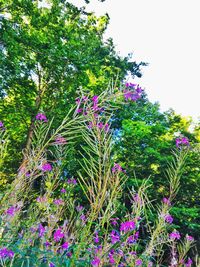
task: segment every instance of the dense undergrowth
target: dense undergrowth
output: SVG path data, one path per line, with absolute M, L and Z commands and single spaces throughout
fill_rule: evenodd
M 195 246 L 195 239 L 189 235 L 184 236 L 172 226 L 173 217 L 170 213 L 171 208 L 175 205 L 174 201 L 180 186 L 180 180 L 184 164 L 187 159 L 188 150 L 192 149 L 187 138 L 181 135 L 177 140 L 172 151 L 174 159 L 168 166 L 166 171 L 168 182 L 168 191 L 164 194 L 161 204 L 157 201 L 151 202 L 148 197 L 149 185 L 147 176 L 137 190 L 132 187 L 129 191 L 130 210 L 125 214 L 121 212 L 123 188 L 127 178 L 126 172 L 116 160 L 112 149 L 114 142 L 110 125 L 112 118 L 113 111 L 130 101 L 137 101 L 141 96 L 143 92 L 140 87 L 132 84 L 127 84 L 123 89 L 108 89 L 98 96 L 81 90 L 75 105 L 66 116 L 57 129 L 51 130 L 52 122 L 42 112 L 37 114 L 34 125 L 34 133 L 29 147 L 23 151 L 23 161 L 12 184 L 6 186 L 5 194 L 1 198 L 0 258 L 1 266 L 25 267 L 42 266 L 136 266 L 186 266 L 199 266 L 198 257 L 194 255 L 188 256 L 191 247 Z M 77 171 L 76 176 L 66 176 L 64 172 L 65 162 L 70 159 L 70 148 L 74 145 L 81 156 L 79 162 L 81 169 Z M 9 137 L 2 121 L 0 125 L 1 151 L 0 165 L 3 166 L 6 154 Z M 157 218 L 152 223 L 151 214 L 152 209 L 157 209 Z

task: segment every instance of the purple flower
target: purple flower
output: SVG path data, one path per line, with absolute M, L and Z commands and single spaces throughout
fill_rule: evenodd
M 64 188 L 63 188 L 59 191 L 62 193 L 66 193 L 66 189 Z
M 188 260 L 186 264 L 185 263 L 185 267 L 191 267 L 191 266 L 193 262 L 190 257 L 189 259 L 188 257 Z
M 114 164 L 114 165 L 112 169 L 112 171 L 113 173 L 118 172 L 122 172 L 123 170 L 121 166 L 119 164 L 115 163 Z
M 177 138 L 176 141 L 176 147 L 179 148 L 183 146 L 189 146 L 189 139 L 187 137 L 183 137 L 181 138 Z
M 12 217 L 15 215 L 16 210 L 15 206 L 12 206 L 6 210 L 6 214 Z
M 140 94 L 144 91 L 142 89 L 138 84 L 137 87 L 135 91 L 139 94 Z
M 0 121 L 0 128 L 3 128 L 4 126 L 2 121 Z
M 66 250 L 68 249 L 69 245 L 69 244 L 70 243 L 66 242 L 62 244 L 62 248 Z
M 118 224 L 117 221 L 118 220 L 120 219 L 118 218 L 111 218 L 110 220 L 112 225 L 115 226 Z
M 102 129 L 104 126 L 105 125 L 101 122 L 97 124 L 97 127 L 100 129 Z
M 127 243 L 130 244 L 136 243 L 137 239 L 138 241 L 139 236 L 139 232 L 138 231 L 133 235 L 129 236 L 127 240 Z
M 86 221 L 86 217 L 83 213 L 80 217 L 80 218 L 82 221 L 83 222 L 84 222 Z
M 189 235 L 187 235 L 186 238 L 188 241 L 193 242 L 194 241 L 194 237 L 193 237 Z
M 125 100 L 131 100 L 132 98 L 133 93 L 130 91 L 124 90 L 124 96 Z
M 83 108 L 79 108 L 78 110 L 77 108 L 77 113 L 81 113 L 83 110 Z
M 44 195 L 43 197 L 39 197 L 35 200 L 40 203 L 44 203 L 48 200 L 47 199 Z
M 137 84 L 130 83 L 126 83 L 125 86 L 128 87 L 134 88 Z
M 171 204 L 169 198 L 164 197 L 162 201 L 163 201 L 163 203 L 169 206 L 171 206 Z
M 75 100 L 76 104 L 80 104 L 81 103 L 81 99 L 80 98 L 76 98 L 76 102 Z
M 181 237 L 179 232 L 177 231 L 173 231 L 173 232 L 169 234 L 170 239 L 175 240 L 175 239 L 179 240 L 180 238 Z
M 121 223 L 120 227 L 120 231 L 126 232 L 125 233 L 134 229 L 135 229 L 135 222 L 133 221 L 127 221 L 122 223 Z
M 99 96 L 95 95 L 92 97 L 92 101 L 95 103 L 99 102 L 98 101 L 98 97 Z
M 38 230 L 39 232 L 39 237 L 43 237 L 45 232 L 45 229 L 42 224 L 39 224 Z
M 43 164 L 41 168 L 43 170 L 41 171 L 47 172 L 52 170 L 52 167 L 50 163 L 46 163 L 44 164 Z
M 54 263 L 50 262 L 49 265 L 49 267 L 55 267 L 56 265 Z
M 48 121 L 46 116 L 44 114 L 40 113 L 39 112 L 36 116 L 36 120 L 43 121 L 43 122 L 47 122 Z
M 78 211 L 79 212 L 83 210 L 83 206 L 79 205 L 76 207 L 77 212 Z
M 136 267 L 137 266 L 141 266 L 143 262 L 141 259 L 137 259 L 135 262 Z
M 55 199 L 54 202 L 55 205 L 64 205 L 64 203 L 63 199 Z
M 67 182 L 68 184 L 72 184 L 76 185 L 77 183 L 76 179 L 72 178 L 68 179 Z
M 148 265 L 147 267 L 152 267 L 153 265 L 154 264 L 150 261 L 149 260 Z
M 109 255 L 109 260 L 110 264 L 115 264 L 115 260 L 113 256 L 114 255 Z
M 164 217 L 165 221 L 170 224 L 173 222 L 173 218 L 170 214 L 166 214 Z
M 54 233 L 53 237 L 56 242 L 59 242 L 61 238 L 62 239 L 64 237 L 64 233 L 60 230 L 62 229 L 57 229 Z
M 60 136 L 58 136 L 57 138 L 56 136 L 55 143 L 58 145 L 62 145 L 67 143 L 66 139 L 64 137 Z
M 97 232 L 94 237 L 94 241 L 95 243 L 99 243 L 99 237 Z
M 0 251 L 0 258 L 2 259 L 3 258 L 7 258 L 5 257 L 9 258 L 13 258 L 14 256 L 14 252 L 12 250 L 8 250 L 5 246 L 4 248 L 1 248 Z
M 110 235 L 112 245 L 113 244 L 117 243 L 120 239 L 120 235 L 114 230 L 113 229 Z
M 51 246 L 51 243 L 47 241 L 44 243 L 45 248 L 46 247 L 47 248 Z
M 92 266 L 99 266 L 100 264 L 100 259 L 97 257 L 96 257 L 92 260 L 94 261 L 91 261 Z

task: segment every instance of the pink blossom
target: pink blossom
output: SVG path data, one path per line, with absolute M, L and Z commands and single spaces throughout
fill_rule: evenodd
M 54 202 L 55 205 L 64 205 L 64 203 L 63 199 L 55 199 Z
M 194 241 L 194 237 L 193 237 L 189 235 L 187 235 L 186 238 L 187 240 L 193 242 Z
M 120 227 L 120 231 L 124 231 L 125 233 L 134 229 L 135 229 L 135 222 L 133 221 L 128 221 L 121 223 Z
M 43 122 L 47 122 L 48 121 L 46 116 L 44 114 L 40 113 L 39 112 L 36 116 L 36 120 L 43 121 Z
M 170 239 L 175 240 L 175 239 L 179 240 L 180 238 L 181 237 L 179 232 L 177 231 L 173 231 L 173 232 L 169 234 Z
M 52 170 L 52 167 L 50 163 L 46 163 L 44 164 L 43 164 L 41 168 L 43 170 L 41 171 L 47 172 Z
M 143 262 L 141 259 L 136 259 L 135 264 L 137 266 L 141 266 Z
M 62 193 L 66 193 L 66 189 L 64 188 L 63 188 L 59 191 Z
M 94 261 L 91 261 L 92 266 L 96 266 L 94 267 L 98 266 L 97 267 L 100 265 L 100 259 L 97 257 L 96 257 L 92 260 Z
M 122 172 L 123 170 L 121 166 L 119 164 L 115 163 L 114 164 L 114 168 L 113 166 L 112 171 L 113 173 L 118 172 Z
M 61 240 L 64 236 L 64 233 L 60 230 L 62 229 L 57 229 L 54 233 L 53 237 L 56 242 L 60 241 L 60 238 Z
M 173 218 L 170 214 L 166 214 L 164 218 L 167 223 L 171 224 L 173 222 Z
M 110 235 L 112 245 L 113 244 L 117 243 L 120 239 L 120 235 L 114 230 L 113 229 Z
M 69 245 L 69 244 L 70 243 L 66 242 L 62 244 L 62 248 L 66 250 L 68 249 Z

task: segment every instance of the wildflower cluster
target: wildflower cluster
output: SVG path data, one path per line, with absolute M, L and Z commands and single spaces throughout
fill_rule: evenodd
M 174 218 L 171 214 L 171 203 L 177 190 L 177 179 L 174 183 L 172 175 L 168 198 L 164 197 L 159 209 L 156 223 L 150 231 L 145 225 L 152 225 L 145 216 L 148 203 L 146 180 L 142 183 L 137 192 L 134 188 L 130 193 L 132 206 L 128 209 L 121 210 L 118 204 L 121 199 L 126 176 L 126 171 L 121 167 L 125 164 L 113 163 L 114 156 L 112 152 L 110 125 L 109 121 L 112 115 L 107 107 L 110 97 L 93 95 L 92 97 L 83 95 L 76 99 L 75 111 L 71 118 L 65 118 L 63 123 L 50 137 L 50 141 L 43 142 L 39 148 L 35 145 L 35 150 L 27 156 L 28 164 L 19 171 L 24 175 L 18 175 L 11 187 L 14 191 L 9 191 L 8 198 L 3 203 L 3 209 L 1 225 L 2 233 L 1 239 L 0 258 L 1 262 L 7 262 L 21 266 L 27 260 L 27 256 L 34 258 L 33 262 L 37 262 L 37 265 L 54 267 L 65 266 L 116 266 L 120 267 L 139 266 L 156 266 L 163 261 L 160 254 L 163 243 L 169 246 L 168 254 L 172 256 L 168 265 L 173 266 L 191 267 L 193 263 L 192 259 L 178 252 L 177 246 L 182 246 L 182 251 L 188 251 L 194 242 L 194 238 L 188 235 L 183 240 L 183 234 L 176 230 L 172 230 Z M 62 156 L 63 145 L 67 144 L 68 140 L 75 139 L 77 131 L 82 144 L 80 150 L 82 156 L 77 172 L 72 173 L 63 167 L 63 158 L 67 160 L 68 154 Z M 127 83 L 124 90 L 119 94 L 120 102 L 122 97 L 126 100 L 136 101 L 141 97 L 143 90 L 137 84 Z M 46 128 L 47 117 L 42 113 L 38 113 L 35 119 L 41 122 L 36 130 L 41 128 L 44 136 L 51 135 Z M 184 136 L 175 141 L 177 147 L 189 145 L 189 140 Z M 22 222 L 17 220 L 20 214 Z M 18 198 L 20 198 L 22 204 L 19 205 Z M 57 165 L 51 162 L 62 162 Z M 117 98 L 117 92 L 112 99 Z M 178 265 L 172 265 L 173 260 Z M 0 128 L 4 127 L 0 121 Z M 179 153 L 186 151 L 179 149 Z M 176 171 L 174 166 L 171 172 Z M 11 240 L 6 246 L 7 240 Z

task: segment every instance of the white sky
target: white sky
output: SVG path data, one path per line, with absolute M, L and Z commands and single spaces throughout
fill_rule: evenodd
M 171 107 L 177 112 L 185 116 L 191 116 L 195 119 L 200 116 L 200 105 L 199 101 L 200 95 L 200 70 L 199 66 L 200 62 L 200 0 L 107 0 L 102 3 L 96 0 L 92 0 L 86 10 L 93 11 L 98 15 L 109 14 L 110 20 L 106 36 L 112 37 L 116 45 L 116 49 L 120 54 L 125 56 L 130 52 L 134 53 L 133 60 L 148 62 L 150 66 L 143 68 L 143 76 L 139 81 L 140 84 L 146 91 L 150 100 L 159 102 L 162 110 L 166 110 Z M 84 0 L 71 0 L 69 1 L 78 6 L 84 5 Z

